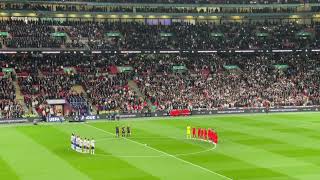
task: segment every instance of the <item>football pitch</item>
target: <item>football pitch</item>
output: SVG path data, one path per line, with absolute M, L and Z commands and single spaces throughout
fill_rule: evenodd
M 132 179 L 136 180 L 151 179 L 185 180 L 189 179 L 224 180 L 280 180 L 296 179 L 315 180 L 320 179 L 320 113 L 281 113 L 277 114 L 261 114 L 202 116 L 171 118 L 160 118 L 111 121 L 100 121 L 84 123 L 41 124 L 37 126 L 29 125 L 0 125 L 0 179 L 6 180 L 17 179 L 40 180 L 76 180 L 97 179 L 101 180 L 118 179 Z M 216 130 L 219 136 L 219 144 L 215 146 L 211 143 L 195 140 L 186 139 L 186 128 L 188 124 L 193 127 L 212 128 Z M 96 142 L 96 155 L 78 153 L 70 149 L 70 136 L 72 132 L 87 138 L 94 138 Z M 130 126 L 132 130 L 132 136 L 127 138 L 115 138 L 115 125 L 124 126 Z

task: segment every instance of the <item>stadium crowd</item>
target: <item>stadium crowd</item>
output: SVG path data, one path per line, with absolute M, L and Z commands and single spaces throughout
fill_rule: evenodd
M 0 26 L 0 30 L 3 32 L 7 32 L 9 33 L 11 37 L 6 41 L 6 46 L 10 48 L 40 48 L 59 47 L 59 44 L 63 43 L 58 40 L 51 38 L 51 33 L 55 32 L 54 31 L 53 27 L 49 26 L 46 24 L 42 24 L 40 21 L 36 22 L 31 22 L 27 23 L 23 21 L 1 21 Z
M 54 54 L 26 53 L 1 55 L 0 92 L 0 105 L 1 117 L 14 118 L 22 116 L 24 109 L 35 109 L 39 114 L 46 115 L 52 113 L 52 108 L 47 104 L 46 99 L 65 99 L 70 105 L 72 110 L 80 114 L 88 114 L 96 109 L 98 114 L 110 111 L 139 112 L 149 109 L 167 111 L 173 109 L 197 109 L 202 108 L 207 109 L 233 107 L 244 107 L 320 105 L 320 65 L 319 53 L 307 51 L 286 53 L 279 54 L 275 53 L 232 53 L 226 50 L 245 49 L 303 49 L 320 48 L 320 28 L 318 24 L 305 25 L 293 23 L 272 23 L 238 24 L 234 23 L 224 24 L 202 23 L 171 23 L 159 25 L 151 25 L 134 22 L 123 23 L 115 22 L 96 23 L 92 22 L 20 21 L 0 21 L 0 32 L 9 32 L 8 37 L 2 39 L 3 48 L 81 48 L 88 47 L 92 50 L 141 50 L 167 50 L 171 49 L 182 50 L 225 50 L 227 53 L 207 54 L 130 54 L 124 55 L 106 54 L 68 53 Z M 18 85 L 24 98 L 25 107 L 15 99 L 16 93 L 15 80 Z M 68 38 L 55 37 L 51 35 L 55 33 L 66 33 Z M 82 86 L 83 92 L 74 92 L 74 86 Z
M 188 50 L 186 49 L 199 50 L 205 50 L 210 49 L 214 50 L 235 49 L 262 49 L 293 48 L 297 49 L 304 48 L 320 48 L 320 27 L 317 23 L 311 25 L 292 23 L 272 23 L 268 22 L 262 23 L 252 23 L 245 24 L 231 23 L 225 24 L 203 23 L 189 24 L 191 23 L 177 23 L 162 21 L 157 25 L 153 25 L 151 22 L 144 24 L 136 22 L 121 23 L 119 22 L 106 22 L 102 23 L 92 22 L 75 22 L 67 21 L 62 23 L 54 21 L 0 21 L 0 31 L 9 33 L 8 37 L 3 39 L 1 43 L 3 48 L 27 48 L 86 48 L 88 47 L 93 50 L 124 50 L 128 49 L 132 50 L 175 49 Z M 65 37 L 55 37 L 51 34 L 55 32 L 58 33 L 64 33 L 71 39 L 67 41 Z
M 0 5 L 0 9 L 9 10 L 22 10 L 45 11 L 51 11 L 82 12 L 106 12 L 125 13 L 123 12 L 132 13 L 136 12 L 141 13 L 195 13 L 203 14 L 232 13 L 291 13 L 298 12 L 298 6 L 292 6 L 277 8 L 279 7 L 267 7 L 255 6 L 253 5 L 249 8 L 245 6 L 240 8 L 238 5 L 228 7 L 222 6 L 212 6 L 197 8 L 199 7 L 191 6 L 184 7 L 182 6 L 150 6 L 150 4 L 147 5 L 133 6 L 129 4 L 125 5 L 117 6 L 114 5 L 110 6 L 104 6 L 97 4 L 94 6 L 79 6 L 72 4 L 59 4 L 61 5 L 53 4 L 46 4 L 41 5 L 37 3 L 36 4 L 32 4 L 24 2 L 16 4 L 6 4 Z M 315 12 L 319 12 L 319 6 L 312 6 L 309 11 Z M 250 3 L 253 4 L 258 4 L 256 3 Z
M 120 110 L 126 112 L 137 112 L 141 111 L 146 105 L 144 101 L 138 96 L 136 92 L 131 89 L 128 85 L 128 81 L 131 80 L 127 74 L 122 74 L 120 75 L 114 75 L 107 77 L 96 77 L 84 78 L 83 82 L 93 106 L 95 106 L 99 112 L 102 111 Z
M 320 61 L 318 53 L 284 53 L 280 56 L 276 53 L 269 53 L 261 54 L 251 53 L 245 54 L 228 53 L 224 54 L 203 55 L 199 54 L 173 55 L 113 55 L 99 54 L 95 55 L 71 54 L 45 55 L 37 57 L 27 56 L 25 65 L 36 67 L 38 72 L 25 75 L 20 73 L 18 80 L 20 88 L 25 98 L 25 102 L 28 107 L 36 108 L 40 112 L 51 112 L 46 103 L 46 99 L 64 98 L 72 105 L 74 110 L 85 114 L 91 112 L 94 106 L 98 113 L 116 110 L 124 112 L 140 112 L 148 108 L 167 111 L 173 109 L 208 109 L 234 107 L 295 106 L 320 105 Z M 8 103 L 13 106 L 11 114 L 18 114 L 22 112 L 19 105 L 14 102 L 14 88 L 10 79 L 1 79 L 1 94 L 3 111 Z M 83 85 L 84 93 L 75 93 L 71 88 L 76 85 Z M 21 57 L 17 56 L 15 69 L 19 69 Z M 75 71 L 63 71 L 64 67 L 72 67 Z M 120 67 L 131 67 L 123 72 Z M 10 56 L 10 60 L 15 59 Z
M 15 99 L 15 88 L 11 77 L 2 77 L 4 76 L 0 77 L 0 119 L 3 118 L 10 119 L 15 118 L 19 118 L 23 116 L 24 110 L 20 103 L 18 103 Z
M 5 66 L 14 68 L 18 78 L 18 82 L 21 91 L 24 96 L 25 103 L 28 109 L 35 108 L 38 113 L 46 116 L 52 112 L 46 101 L 48 99 L 66 99 L 73 109 L 74 113 L 83 114 L 89 114 L 92 110 L 92 106 L 96 107 L 98 112 L 122 109 L 127 112 L 136 112 L 142 109 L 146 105 L 144 101 L 137 97 L 136 93 L 129 89 L 128 85 L 131 75 L 127 74 L 118 74 L 109 72 L 112 67 L 117 71 L 113 63 L 124 63 L 112 57 L 108 58 L 101 56 L 84 56 L 80 54 L 44 55 L 29 55 L 22 56 L 2 56 Z M 76 92 L 71 88 L 76 85 L 82 85 L 86 94 Z
M 246 56 L 234 55 L 229 57 L 216 55 L 210 56 L 199 56 L 181 57 L 165 56 L 148 59 L 143 61 L 144 65 L 148 69 L 146 73 L 138 77 L 138 81 L 142 92 L 146 95 L 157 108 L 163 110 L 171 109 L 188 108 L 193 109 L 197 108 L 238 107 L 262 107 L 268 105 L 273 106 L 299 106 L 311 104 L 319 104 L 319 64 L 317 56 L 308 57 L 302 57 L 299 55 L 284 55 L 280 60 L 275 53 L 271 55 L 251 55 Z M 177 71 L 173 71 L 174 64 L 185 67 Z M 150 63 L 150 67 L 145 65 Z M 284 64 L 289 66 L 280 66 Z
M 183 4 L 271 4 L 275 3 L 282 4 L 291 4 L 312 3 L 317 3 L 320 1 L 318 0 L 308 0 L 304 1 L 298 0 L 80 0 L 80 2 L 99 2 L 120 3 L 162 3 Z M 56 1 L 60 1 L 67 2 L 65 1 L 72 2 L 76 0 L 53 0 Z M 38 0 L 41 1 L 53 1 L 51 0 Z
M 66 97 L 67 100 L 70 104 L 74 112 L 78 113 L 80 115 L 88 115 L 92 111 L 90 106 L 85 97 L 84 93 L 78 93 L 74 91 L 71 91 Z
M 170 25 L 162 25 L 154 26 L 146 24 L 136 23 L 86 23 L 70 24 L 66 23 L 65 26 L 73 27 L 67 32 L 72 37 L 88 38 L 88 45 L 92 49 L 169 49 L 252 49 L 297 48 L 304 48 L 319 47 L 320 30 L 318 25 L 301 25 L 293 23 L 275 24 L 268 23 L 244 24 L 219 24 L 219 25 L 207 23 L 190 24 L 188 23 L 173 23 Z M 107 32 L 111 32 L 109 36 Z

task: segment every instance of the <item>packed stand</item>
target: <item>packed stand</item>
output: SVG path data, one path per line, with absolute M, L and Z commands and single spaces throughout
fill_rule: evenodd
M 8 55 L 3 62 L 8 62 L 6 66 L 13 67 L 18 71 L 22 71 L 24 66 L 27 76 L 18 75 L 18 80 L 21 90 L 24 95 L 27 106 L 38 109 L 38 112 L 46 112 L 50 110 L 46 104 L 47 99 L 65 98 L 77 109 L 84 113 L 91 110 L 90 105 L 95 106 L 99 113 L 111 111 L 132 112 L 140 112 L 152 105 L 157 110 L 181 109 L 185 108 L 194 109 L 202 108 L 207 109 L 234 107 L 295 106 L 320 105 L 320 64 L 319 53 L 302 53 L 245 53 L 241 54 L 233 53 L 212 54 L 208 55 L 200 54 L 150 55 L 111 55 L 105 54 L 87 55 L 79 54 L 35 55 L 20 55 L 14 56 Z M 5 101 L 17 106 L 14 102 L 14 87 L 11 80 L 2 78 L 0 98 Z M 87 95 L 74 93 L 71 88 L 75 85 L 82 85 Z M 119 67 L 130 67 L 128 72 L 121 72 Z M 134 81 L 141 94 L 132 85 Z M 65 71 L 65 69 L 72 69 L 72 71 Z M 3 108 L 9 103 L 4 103 Z M 37 70 L 30 72 L 32 68 Z
M 207 14 L 226 13 L 289 13 L 302 12 L 297 6 L 283 6 L 279 8 L 275 5 L 269 7 L 253 6 L 253 5 L 249 8 L 245 5 L 239 7 L 239 5 L 221 6 L 202 6 L 200 9 L 197 4 L 192 6 L 186 6 L 182 5 L 178 6 L 166 6 L 158 5 L 150 6 L 150 4 L 140 4 L 139 6 L 135 6 L 138 4 L 129 4 L 121 5 L 117 6 L 113 4 L 111 5 L 105 5 L 97 4 L 90 6 L 80 6 L 76 4 L 67 3 L 58 5 L 54 3 L 52 4 L 45 4 L 22 2 L 18 2 L 13 4 L 0 4 L 0 9 L 9 10 L 21 10 L 44 11 L 55 11 L 78 12 L 105 12 L 128 13 L 191 13 Z M 313 6 L 307 11 L 315 12 L 319 12 L 319 6 Z M 256 1 L 251 1 L 251 4 L 271 4 L 266 1 L 261 1 L 260 3 Z M 225 1 L 224 4 L 230 4 L 231 1 Z M 294 1 L 298 4 L 299 1 Z M 245 2 L 243 1 L 236 1 L 239 2 Z
M 73 92 L 71 91 L 66 97 L 67 100 L 71 106 L 73 111 L 77 113 L 75 114 L 82 115 L 86 115 L 90 114 L 90 109 L 91 109 L 89 104 L 86 99 L 84 94 L 80 93 Z
M 255 55 L 241 56 L 237 55 L 229 56 L 221 56 L 175 57 L 156 57 L 154 60 L 146 58 L 144 62 L 149 62 L 152 66 L 144 65 L 146 69 L 137 79 L 139 85 L 141 90 L 159 110 L 177 109 L 188 108 L 193 109 L 204 108 L 208 109 L 215 108 L 240 107 L 289 106 L 319 105 L 320 101 L 319 93 L 320 65 L 316 54 L 311 57 L 295 55 L 284 55 L 280 60 L 276 54 L 268 55 Z M 174 63 L 177 65 L 186 67 L 187 68 L 179 72 L 171 70 Z M 280 70 L 276 65 L 285 64 L 289 66 Z M 228 66 L 235 68 L 228 70 Z
M 134 22 L 129 23 L 109 22 L 104 23 L 82 22 L 66 22 L 59 25 L 61 31 L 65 31 L 72 39 L 84 39 L 89 47 L 94 50 L 104 49 L 109 50 L 151 50 L 158 49 L 167 50 L 171 49 L 192 50 L 201 50 L 248 49 L 279 49 L 292 48 L 296 49 L 303 48 L 319 48 L 320 26 L 317 24 L 306 25 L 293 23 L 275 24 L 266 22 L 265 23 L 245 24 L 232 23 L 226 24 L 202 23 L 191 24 L 187 23 L 179 23 L 163 22 L 157 25 L 145 24 Z
M 46 104 L 46 100 L 49 99 L 64 99 L 69 92 L 72 86 L 75 84 L 76 80 L 72 76 L 62 75 L 48 75 L 46 76 L 33 76 L 23 77 L 19 78 L 19 83 L 21 90 L 21 91 L 24 95 L 25 99 L 25 102 L 29 108 L 31 107 L 36 109 L 39 112 L 41 112 Z
M 163 3 L 168 4 L 166 3 L 179 4 L 271 4 L 275 3 L 282 4 L 291 4 L 312 3 L 317 3 L 320 1 L 316 0 L 309 0 L 305 1 L 297 0 L 80 0 L 80 2 L 99 2 L 120 3 Z M 75 2 L 75 0 L 59 0 L 64 2 L 66 1 L 71 2 Z M 52 1 L 50 0 L 37 0 L 40 1 Z M 56 1 L 60 1 L 58 0 L 53 0 Z
M 0 21 L 0 31 L 4 32 L 8 32 L 10 36 L 9 36 L 4 45 L 5 45 L 9 48 L 59 48 L 63 44 L 65 40 L 60 38 L 55 38 L 50 35 L 55 32 L 54 28 L 48 24 L 44 23 L 44 24 L 40 21 L 30 21 L 26 22 L 21 20 L 13 20 L 11 21 Z
M 320 25 L 318 24 L 276 23 L 267 22 L 263 23 L 246 24 L 232 23 L 225 24 L 201 23 L 192 24 L 188 23 L 174 23 L 170 21 L 162 21 L 156 25 L 148 21 L 144 24 L 135 22 L 126 23 L 114 22 L 106 22 L 102 23 L 92 22 L 73 22 L 67 21 L 62 23 L 50 21 L 35 22 L 13 21 L 2 21 L 0 24 L 0 30 L 9 32 L 10 36 L 5 40 L 3 44 L 12 48 L 63 48 L 97 50 L 196 50 L 226 50 L 249 49 L 299 49 L 320 48 Z M 51 37 L 51 33 L 55 32 L 64 33 L 71 39 L 66 42 L 65 38 Z
M 28 108 L 36 108 L 39 114 L 46 114 L 50 113 L 50 108 L 46 103 L 46 99 L 58 99 L 65 98 L 71 104 L 74 111 L 80 114 L 89 114 L 92 110 L 91 103 L 100 112 L 112 111 L 119 110 L 125 112 L 140 112 L 146 105 L 145 101 L 138 97 L 136 93 L 128 87 L 128 82 L 134 76 L 129 73 L 118 74 L 109 69 L 115 68 L 115 64 L 120 65 L 125 65 L 121 57 L 115 56 L 94 55 L 88 56 L 81 54 L 60 54 L 52 55 L 29 55 L 26 57 L 15 56 L 14 58 L 10 56 L 5 57 L 6 61 L 16 62 L 16 65 L 9 65 L 17 69 L 24 67 L 22 63 L 27 66 L 25 69 L 32 68 L 37 71 L 30 72 L 25 76 L 19 76 L 18 80 L 22 93 L 24 94 L 25 102 Z M 75 85 L 82 85 L 86 91 L 88 96 L 75 93 L 71 87 Z M 72 72 L 67 72 L 63 69 L 72 69 Z
M 8 119 L 17 118 L 21 118 L 24 112 L 24 110 L 21 104 L 16 101 L 15 96 L 15 89 L 14 85 L 12 81 L 12 78 L 8 77 L 0 77 L 0 119 L 4 119 L 2 118 Z
M 130 74 L 116 74 L 118 75 L 106 76 L 95 76 L 87 77 L 83 79 L 83 84 L 87 91 L 88 96 L 91 101 L 93 106 L 96 106 L 98 112 L 118 111 L 125 112 L 141 112 L 146 106 L 146 102 L 136 94 L 136 92 L 129 87 L 128 82 L 131 79 Z

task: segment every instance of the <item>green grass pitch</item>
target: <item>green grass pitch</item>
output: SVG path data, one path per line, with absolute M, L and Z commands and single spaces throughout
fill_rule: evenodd
M 215 116 L 202 116 L 171 118 L 140 119 L 115 122 L 108 122 L 104 121 L 85 123 L 42 124 L 38 126 L 24 125 L 0 125 L 0 179 L 7 180 L 16 179 L 39 180 L 76 180 L 97 179 L 101 180 L 120 179 L 140 180 L 147 179 L 166 179 L 171 180 L 204 179 L 213 180 L 217 179 L 252 180 L 281 180 L 296 179 L 315 180 L 320 179 L 320 113 L 283 113 L 279 114 L 258 114 Z M 205 142 L 186 139 L 186 125 L 213 128 L 218 132 L 220 143 L 216 146 Z M 81 154 L 70 150 L 70 135 L 72 131 L 85 137 L 96 139 L 96 155 Z M 133 132 L 132 137 L 127 138 L 115 138 L 113 134 L 116 124 L 121 125 L 130 125 Z

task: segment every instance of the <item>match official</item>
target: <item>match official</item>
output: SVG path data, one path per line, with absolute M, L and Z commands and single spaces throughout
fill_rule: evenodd
M 116 126 L 116 136 L 119 137 L 119 126 Z
M 131 136 L 131 131 L 130 126 L 127 126 L 127 136 Z

